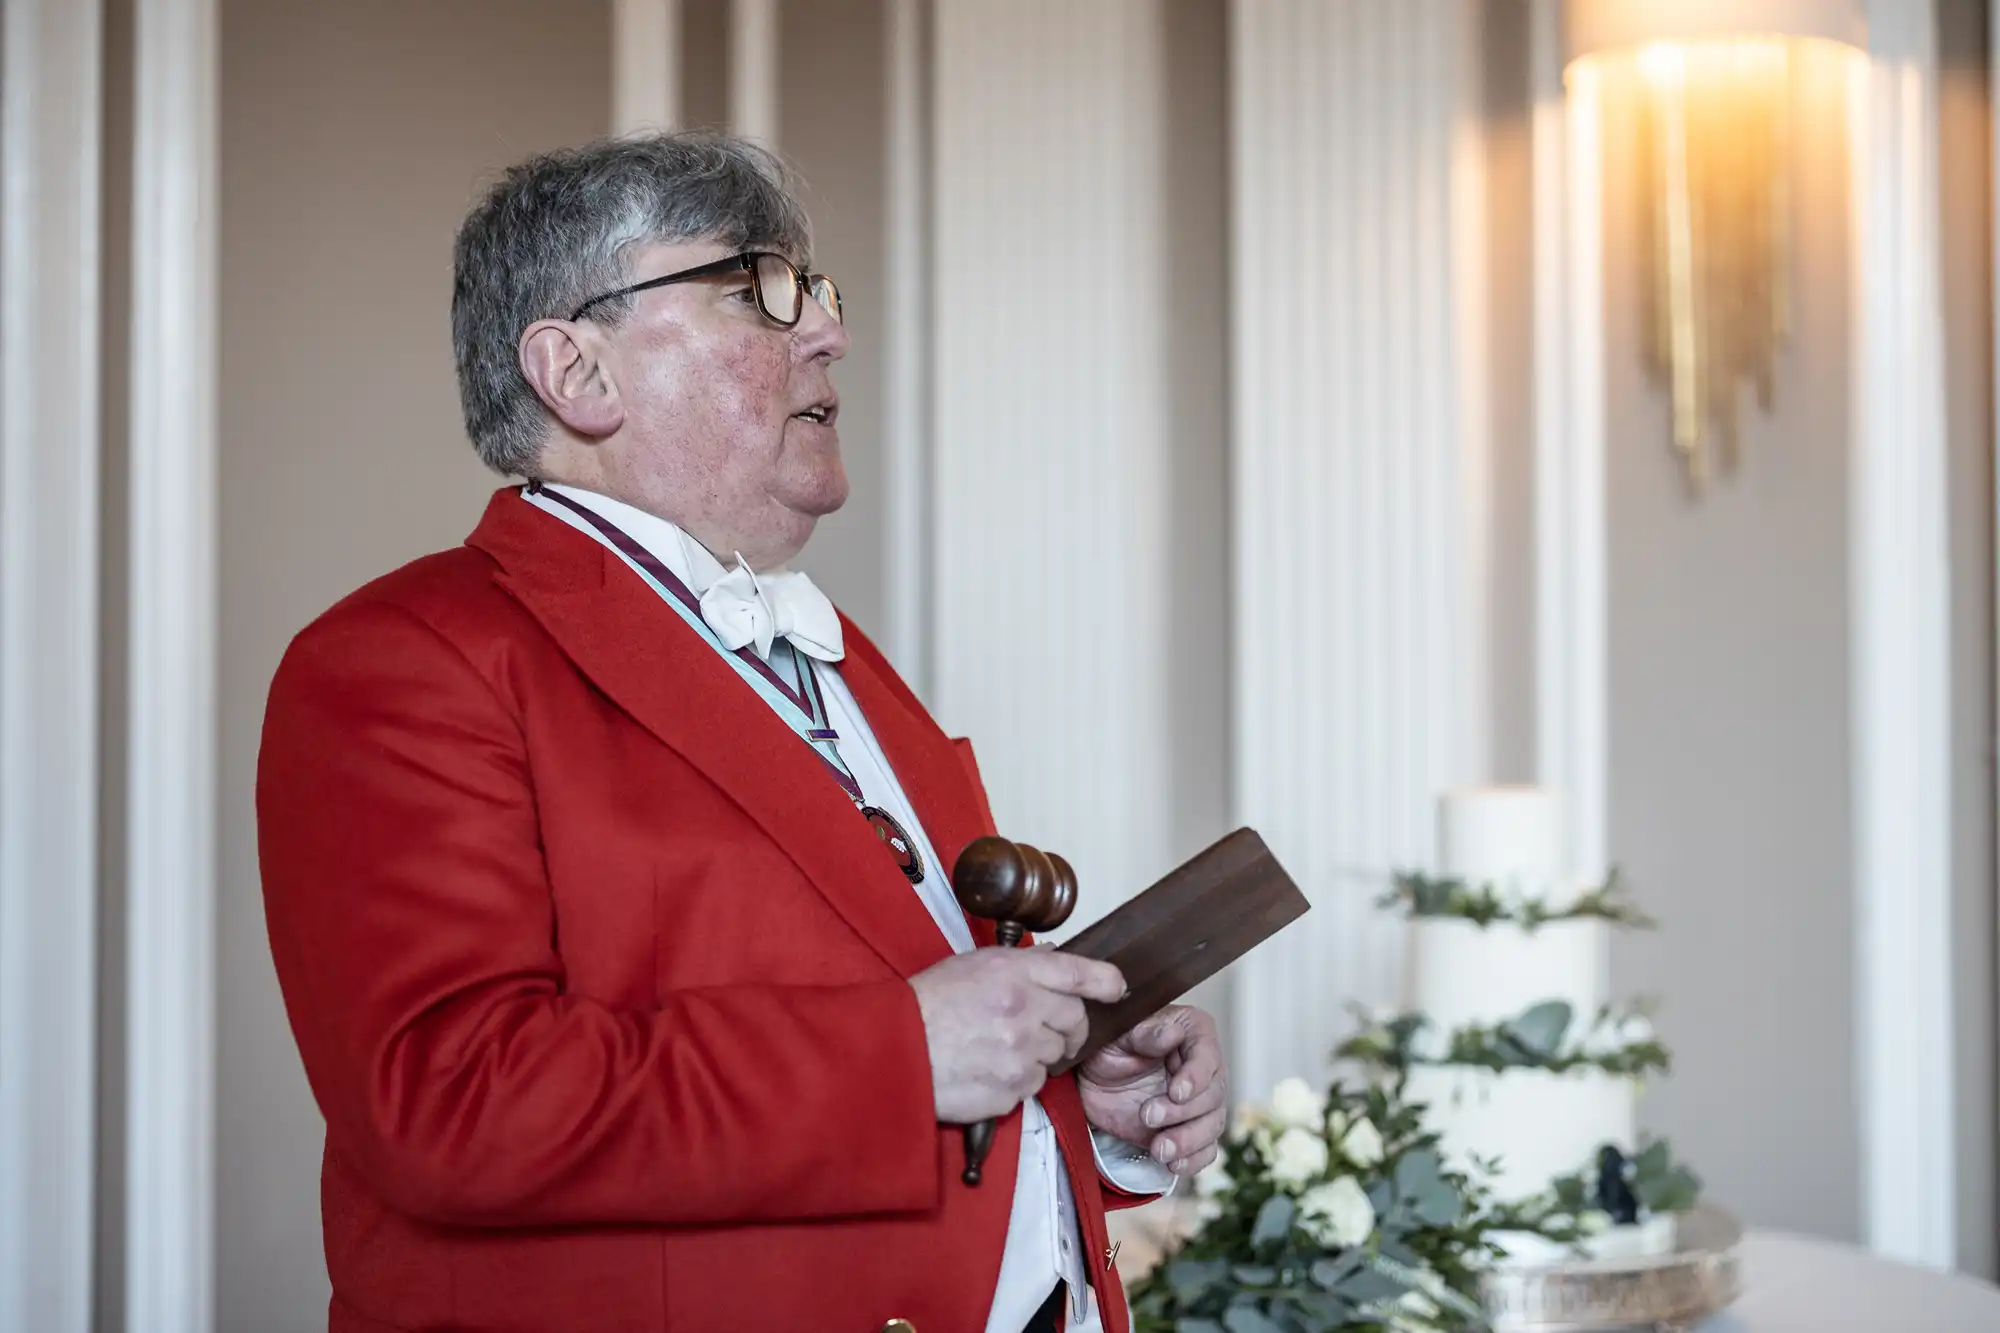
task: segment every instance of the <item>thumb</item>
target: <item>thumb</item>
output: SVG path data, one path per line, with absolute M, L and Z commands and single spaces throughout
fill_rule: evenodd
M 1169 1006 L 1140 1021 L 1121 1040 L 1121 1044 L 1134 1053 L 1148 1056 L 1163 1057 L 1184 1045 L 1188 1036 L 1188 1010 L 1180 1006 Z
M 1071 954 L 1051 952 L 1030 951 L 1030 977 L 1037 984 L 1051 991 L 1108 1004 L 1116 1003 L 1126 994 L 1126 986 L 1122 973 L 1112 964 Z

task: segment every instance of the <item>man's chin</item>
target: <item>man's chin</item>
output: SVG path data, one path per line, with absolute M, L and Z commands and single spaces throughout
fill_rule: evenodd
M 783 497 L 781 502 L 794 512 L 814 520 L 833 514 L 844 506 L 850 495 L 850 486 L 843 469 L 828 477 L 814 479 L 812 484 L 797 488 L 793 494 Z

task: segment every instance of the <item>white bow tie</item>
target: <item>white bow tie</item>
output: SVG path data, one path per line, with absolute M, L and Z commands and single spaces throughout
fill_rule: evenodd
M 803 572 L 785 571 L 758 576 L 738 556 L 738 564 L 704 592 L 700 599 L 702 617 L 730 652 L 750 644 L 761 659 L 767 659 L 777 638 L 789 639 L 796 650 L 821 661 L 834 662 L 845 657 L 839 616 L 829 600 Z

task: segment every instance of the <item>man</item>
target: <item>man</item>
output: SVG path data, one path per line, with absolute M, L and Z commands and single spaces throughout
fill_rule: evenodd
M 993 827 L 969 747 L 944 735 L 874 647 L 789 563 L 846 495 L 830 369 L 849 346 L 834 284 L 808 273 L 808 225 L 780 164 L 738 140 L 681 135 L 606 142 L 531 160 L 509 173 L 469 215 L 458 238 L 452 327 L 468 432 L 486 463 L 529 484 L 500 490 L 465 547 L 424 558 L 354 593 L 298 636 L 273 682 L 258 776 L 260 844 L 271 941 L 291 1020 L 327 1128 L 322 1206 L 336 1333 L 450 1329 L 468 1333 L 1126 1330 L 1103 1214 L 1152 1196 L 1212 1161 L 1226 1114 L 1221 1052 L 1208 1015 L 1176 1006 L 1143 1023 L 1070 1076 L 1046 1072 L 1081 1047 L 1086 1000 L 1115 1001 L 1124 983 L 1112 967 L 1039 949 L 1002 949 L 956 906 L 947 876 L 961 848 Z M 963 1184 L 965 1123 L 1000 1120 L 982 1184 Z

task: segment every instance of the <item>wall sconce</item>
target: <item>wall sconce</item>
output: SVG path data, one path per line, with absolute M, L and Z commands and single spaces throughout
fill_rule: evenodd
M 1866 46 L 1861 0 L 1571 0 L 1566 11 L 1569 88 L 1627 82 L 1639 110 L 1643 208 L 1652 253 L 1645 286 L 1648 360 L 1671 392 L 1673 443 L 1694 489 L 1702 489 L 1715 469 L 1732 470 L 1739 454 L 1738 413 L 1746 386 L 1766 410 L 1774 399 L 1776 358 L 1790 330 L 1792 79 L 1809 45 Z

